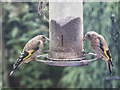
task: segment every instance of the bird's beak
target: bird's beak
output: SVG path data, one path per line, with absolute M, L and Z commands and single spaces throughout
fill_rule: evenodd
M 81 40 L 85 41 L 87 38 L 85 37 Z
M 49 38 L 46 38 L 46 41 L 49 41 Z

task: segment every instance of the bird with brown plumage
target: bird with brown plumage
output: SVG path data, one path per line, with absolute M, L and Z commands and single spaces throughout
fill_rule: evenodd
M 31 60 L 35 60 L 36 62 L 37 58 L 37 57 L 43 49 L 44 47 L 44 42 L 49 40 L 46 36 L 42 35 L 38 35 L 36 36 L 27 42 L 27 43 L 24 47 L 22 52 L 19 56 L 18 58 L 13 65 L 13 69 L 10 73 L 10 77 L 12 75 L 15 69 L 23 63 L 27 63 L 31 61 Z
M 97 59 L 101 58 L 101 59 L 105 60 L 105 61 L 107 65 L 107 67 L 109 70 L 110 75 L 112 75 L 112 68 L 114 67 L 112 63 L 112 59 L 111 54 L 106 41 L 103 36 L 99 34 L 94 31 L 90 31 L 86 33 L 84 38 L 82 39 L 84 40 L 88 39 L 90 41 L 91 45 L 92 48 L 94 52 L 97 56 L 96 55 Z

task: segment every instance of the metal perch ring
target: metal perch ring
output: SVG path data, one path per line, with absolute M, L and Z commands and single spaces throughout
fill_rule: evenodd
M 40 57 L 45 57 L 49 60 L 38 60 L 36 61 L 42 62 L 49 65 L 56 66 L 83 66 L 88 64 L 93 61 L 97 60 L 97 58 L 92 59 L 88 60 L 86 59 L 85 61 L 85 57 L 81 58 L 71 59 L 53 59 L 48 57 L 48 54 L 44 54 L 42 55 L 37 56 Z M 97 56 L 96 55 L 96 54 L 88 52 L 83 54 L 87 55 L 86 54 Z

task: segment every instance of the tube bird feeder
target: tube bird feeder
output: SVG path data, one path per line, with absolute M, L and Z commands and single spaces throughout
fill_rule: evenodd
M 50 37 L 50 45 L 49 58 L 52 58 L 54 60 L 60 60 L 58 59 L 62 60 L 71 59 L 80 58 L 82 55 L 83 46 L 82 37 L 83 35 L 81 25 L 82 25 L 81 23 L 81 19 L 78 17 L 72 18 L 74 17 L 69 17 L 63 20 L 58 21 L 52 20 L 50 22 L 50 29 L 49 33 Z
M 83 24 L 82 20 L 83 16 L 83 9 L 82 2 L 50 2 L 49 7 L 50 12 L 49 19 L 50 19 L 49 23 L 50 28 L 49 32 L 50 40 L 50 46 L 49 58 L 51 58 L 57 60 L 62 60 L 71 59 L 80 58 L 82 56 L 81 52 L 83 49 L 83 44 L 82 40 L 83 36 Z
M 85 59 L 83 52 L 83 39 L 82 41 L 83 35 L 83 1 L 81 0 L 81 2 L 50 2 L 49 5 L 49 27 L 50 25 L 49 36 L 50 40 L 49 45 L 49 51 L 47 56 L 48 60 L 40 60 L 40 61 L 50 65 L 59 66 L 74 66 L 85 65 L 89 63 L 90 61 L 91 60 L 87 61 L 83 59 Z

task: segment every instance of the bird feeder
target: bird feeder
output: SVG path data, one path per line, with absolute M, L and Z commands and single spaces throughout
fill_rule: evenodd
M 83 50 L 83 46 L 82 37 L 83 35 L 81 27 L 82 23 L 81 25 L 81 19 L 79 17 L 71 18 L 73 17 L 69 17 L 67 18 L 59 21 L 51 20 L 50 23 L 50 34 L 49 32 L 50 38 L 50 43 L 49 58 L 52 58 L 54 60 L 62 60 L 71 59 L 80 58 L 82 55 L 81 51 Z
M 50 65 L 59 66 L 74 66 L 85 65 L 89 63 L 91 61 L 85 60 L 85 59 L 83 51 L 83 39 L 82 41 L 83 35 L 83 8 L 82 1 L 80 2 L 50 2 L 49 5 L 49 24 L 50 29 L 49 32 L 49 40 L 50 38 L 49 45 L 49 51 L 47 55 L 48 60 L 40 60 L 40 61 Z M 39 57 L 41 57 L 40 55 Z

